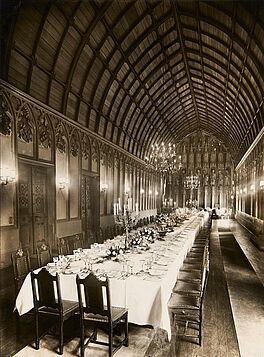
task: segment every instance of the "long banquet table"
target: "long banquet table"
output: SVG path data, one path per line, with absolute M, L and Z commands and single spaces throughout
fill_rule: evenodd
M 126 258 L 133 266 L 133 273 L 125 278 L 123 274 L 124 268 L 124 262 L 114 261 L 110 259 L 93 265 L 93 270 L 104 272 L 109 277 L 110 281 L 111 302 L 113 306 L 118 306 L 127 307 L 129 312 L 129 322 L 141 325 L 151 325 L 154 327 L 159 327 L 166 330 L 170 340 L 171 332 L 170 323 L 167 305 L 172 289 L 176 281 L 179 270 L 187 253 L 190 249 L 204 221 L 203 215 L 195 215 L 185 222 L 180 227 L 176 227 L 175 231 L 166 235 L 165 240 L 157 240 L 151 245 L 149 250 L 138 253 L 129 253 L 125 254 Z M 73 261 L 71 264 L 72 269 L 67 272 L 60 273 L 61 290 L 63 299 L 78 301 L 76 286 L 76 274 L 81 272 L 84 262 L 82 261 Z M 24 314 L 33 308 L 33 301 L 31 285 L 30 274 L 28 274 L 17 296 L 16 300 L 15 307 L 20 315 Z M 151 268 L 148 273 L 142 272 L 142 265 L 146 260 L 152 261 Z

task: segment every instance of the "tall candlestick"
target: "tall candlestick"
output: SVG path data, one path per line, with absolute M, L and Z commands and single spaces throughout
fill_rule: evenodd
M 128 209 L 131 213 L 132 209 L 132 198 L 128 198 Z

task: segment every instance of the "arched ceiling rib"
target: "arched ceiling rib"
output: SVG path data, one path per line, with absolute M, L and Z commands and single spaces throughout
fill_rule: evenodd
M 263 94 L 264 90 L 264 7 L 262 1 L 187 1 L 179 0 L 149 1 L 145 0 L 131 1 L 44 1 L 38 2 L 21 0 L 13 32 L 9 38 L 11 48 L 5 77 L 9 82 L 140 158 L 144 158 L 153 143 L 177 143 L 193 131 L 202 130 L 209 132 L 229 148 L 235 162 L 239 161 L 264 124 Z

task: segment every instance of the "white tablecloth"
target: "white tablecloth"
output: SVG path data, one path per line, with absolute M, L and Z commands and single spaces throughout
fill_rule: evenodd
M 134 273 L 140 270 L 140 266 L 145 258 L 151 254 L 160 254 L 159 259 L 156 263 L 152 264 L 152 270 L 156 268 L 156 272 L 161 272 L 162 276 L 150 276 L 132 275 L 123 280 L 116 277 L 110 279 L 111 302 L 113 306 L 118 306 L 127 307 L 129 312 L 129 322 L 141 325 L 150 325 L 165 329 L 168 333 L 169 339 L 171 334 L 170 323 L 167 306 L 168 301 L 173 287 L 176 281 L 179 270 L 187 253 L 191 247 L 203 223 L 203 217 L 195 217 L 185 222 L 183 226 L 176 228 L 175 232 L 166 234 L 165 241 L 156 240 L 151 246 L 151 249 L 141 254 L 128 254 L 128 258 L 134 262 Z M 20 316 L 33 308 L 33 301 L 30 276 L 30 273 L 26 278 L 17 296 L 15 306 Z M 60 274 L 62 298 L 70 300 L 77 301 L 76 274 Z M 104 271 L 120 271 L 122 268 L 122 263 L 109 260 L 108 261 L 94 265 L 93 269 L 104 269 Z M 160 263 L 166 262 L 166 266 Z

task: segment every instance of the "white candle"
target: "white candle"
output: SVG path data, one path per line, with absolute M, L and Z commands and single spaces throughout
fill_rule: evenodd
M 118 211 L 121 211 L 121 200 L 122 199 L 118 198 Z
M 138 210 L 138 203 L 135 203 L 136 214 L 137 216 L 139 211 Z
M 131 213 L 132 209 L 132 198 L 128 198 L 128 209 Z

